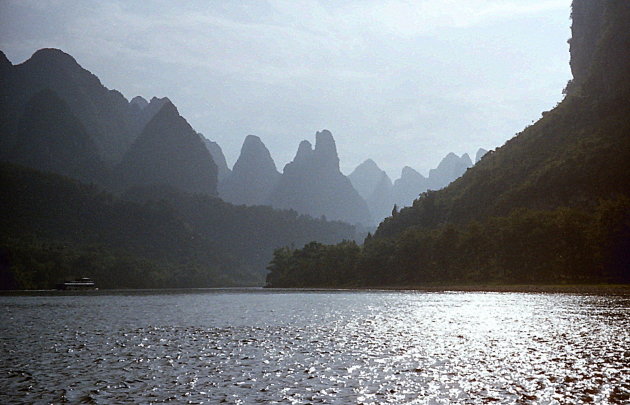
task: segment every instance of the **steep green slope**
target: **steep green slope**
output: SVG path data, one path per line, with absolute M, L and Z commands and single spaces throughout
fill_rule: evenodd
M 576 0 L 573 5 L 573 39 L 571 43 L 571 61 L 574 77 L 565 100 L 536 123 L 493 152 L 488 154 L 461 178 L 445 189 L 425 196 L 416 201 L 413 207 L 402 211 L 396 218 L 388 218 L 379 228 L 376 236 L 391 237 L 411 226 L 434 226 L 450 222 L 459 223 L 508 214 L 516 208 L 550 209 L 562 206 L 593 207 L 599 199 L 607 199 L 630 193 L 630 59 L 630 30 L 626 29 L 630 21 L 630 2 L 616 0 L 608 2 Z
M 353 247 L 338 245 L 336 250 L 322 245 L 295 250 L 277 250 L 269 269 L 268 283 L 272 286 L 353 285 L 395 285 L 412 283 L 495 282 L 507 283 L 524 282 L 630 282 L 630 51 L 630 2 L 623 0 L 598 1 L 574 0 L 571 52 L 574 80 L 569 84 L 565 100 L 535 123 L 496 150 L 487 154 L 459 179 L 443 190 L 425 193 L 410 206 L 382 222 L 373 238 L 369 236 L 360 252 Z M 333 266 L 324 266 L 338 257 L 342 278 Z
M 601 99 L 586 97 L 570 96 L 533 126 L 528 128 L 494 152 L 488 154 L 462 177 L 443 190 L 426 194 L 410 207 L 402 210 L 397 216 L 388 218 L 379 227 L 376 237 L 392 237 L 411 226 L 431 227 L 446 223 L 464 223 L 493 216 L 503 216 L 518 208 L 551 209 L 562 206 L 568 206 L 588 208 L 596 205 L 599 199 L 607 199 L 629 194 L 630 173 L 630 103 L 614 99 Z

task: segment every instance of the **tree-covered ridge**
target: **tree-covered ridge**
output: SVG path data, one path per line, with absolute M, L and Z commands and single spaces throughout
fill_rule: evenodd
M 426 193 L 409 208 L 403 209 L 397 217 L 389 217 L 380 225 L 376 235 L 380 237 L 393 237 L 411 226 L 426 226 L 431 227 L 450 222 L 461 223 L 493 216 L 507 215 L 515 208 L 550 209 L 561 206 L 593 207 L 599 198 L 610 198 L 627 194 L 630 181 L 630 104 L 616 99 L 601 99 L 586 97 L 570 96 L 551 112 L 545 113 L 542 119 L 519 134 L 497 150 L 486 155 L 481 161 L 448 187 L 442 190 Z
M 370 236 L 361 249 L 344 245 L 333 247 L 317 246 L 295 250 L 277 250 L 269 269 L 268 283 L 272 286 L 322 286 L 335 279 L 335 267 L 327 265 L 333 257 L 340 257 L 341 272 L 351 276 L 341 277 L 338 285 L 401 285 L 422 283 L 497 282 L 505 283 L 630 282 L 630 104 L 630 30 L 630 2 L 617 0 L 590 2 L 586 0 L 574 0 L 573 34 L 580 38 L 570 45 L 575 80 L 568 88 L 567 97 L 555 108 L 500 148 L 487 154 L 461 177 L 445 189 L 425 193 L 409 207 L 397 212 L 381 223 L 374 237 Z M 586 13 L 590 6 L 598 10 L 593 13 Z M 594 35 L 586 39 L 579 35 Z
M 574 85 L 565 99 L 553 110 L 545 113 L 537 123 L 527 128 L 500 148 L 486 155 L 462 177 L 445 189 L 426 195 L 415 202 L 413 207 L 401 211 L 399 216 L 385 220 L 378 229 L 377 236 L 392 237 L 410 226 L 435 226 L 448 222 L 461 223 L 493 216 L 507 215 L 515 208 L 550 209 L 562 206 L 593 207 L 600 200 L 628 194 L 630 187 L 630 59 L 630 34 L 626 27 L 630 21 L 630 3 L 624 1 L 592 2 L 577 0 L 573 3 L 574 17 L 572 31 L 576 40 L 571 40 L 571 62 L 574 73 Z M 587 40 L 582 38 L 586 33 L 595 37 Z
M 490 218 L 483 222 L 474 221 L 462 226 L 449 224 L 434 228 L 409 228 L 396 238 L 368 238 L 362 248 L 352 242 L 345 242 L 332 246 L 312 242 L 301 249 L 284 248 L 276 250 L 269 266 L 268 285 L 274 287 L 341 287 L 410 286 L 434 283 L 446 284 L 517 283 L 529 284 L 544 283 L 630 283 L 630 198 L 603 201 L 593 210 L 563 207 L 555 210 L 515 210 L 509 216 Z
M 276 211 L 262 207 L 236 207 L 209 196 L 188 194 L 174 189 L 164 188 L 147 193 L 137 190 L 125 198 L 117 197 L 94 186 L 83 184 L 58 175 L 43 173 L 10 164 L 0 164 L 0 255 L 0 284 L 1 288 L 51 288 L 56 283 L 68 278 L 83 276 L 93 277 L 101 287 L 135 288 L 166 287 L 204 287 L 234 285 L 259 285 L 263 278 L 264 266 L 271 258 L 273 249 L 285 245 L 300 246 L 316 238 L 328 243 L 353 237 L 354 228 L 346 224 L 323 221 L 301 216 L 291 211 Z

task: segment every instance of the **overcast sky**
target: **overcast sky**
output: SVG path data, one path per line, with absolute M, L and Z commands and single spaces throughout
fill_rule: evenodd
M 252 1 L 0 0 L 0 48 L 14 64 L 24 62 L 36 49 L 55 46 L 74 56 L 81 65 L 98 76 L 106 87 L 120 90 L 129 100 L 138 94 L 146 98 L 168 96 L 193 127 L 222 146 L 230 166 L 235 162 L 246 134 L 258 135 L 269 148 L 280 170 L 294 155 L 302 138 L 313 142 L 316 130 L 330 129 L 337 142 L 342 168 L 346 174 L 367 158 L 372 158 L 395 179 L 406 164 L 425 174 L 449 152 L 474 154 L 479 147 L 492 149 L 504 143 L 563 98 L 561 92 L 570 77 L 568 46 L 571 0 L 326 0 Z

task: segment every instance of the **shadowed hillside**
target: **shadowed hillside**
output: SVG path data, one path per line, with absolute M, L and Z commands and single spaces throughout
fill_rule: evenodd
M 347 224 L 322 221 L 299 215 L 293 211 L 279 211 L 266 207 L 236 207 L 211 196 L 189 194 L 167 186 L 153 186 L 131 189 L 122 199 L 93 186 L 89 186 L 64 177 L 8 164 L 0 164 L 0 256 L 0 289 L 50 288 L 64 279 L 85 276 L 93 277 L 102 288 L 203 287 L 238 285 L 261 285 L 265 266 L 271 258 L 273 249 L 285 245 L 301 246 L 315 239 L 330 243 L 354 237 L 354 228 Z

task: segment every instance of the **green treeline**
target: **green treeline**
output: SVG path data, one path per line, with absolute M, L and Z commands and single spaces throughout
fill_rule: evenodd
M 300 249 L 278 248 L 269 266 L 268 285 L 274 287 L 408 286 L 429 283 L 630 283 L 630 198 L 603 201 L 592 211 L 566 207 L 548 211 L 520 209 L 505 217 L 494 217 L 482 222 L 474 221 L 462 226 L 450 224 L 431 229 L 425 228 L 409 228 L 396 238 L 367 238 L 362 248 L 352 241 L 329 246 L 313 242 Z
M 260 285 L 264 281 L 265 267 L 271 258 L 273 249 L 285 245 L 301 246 L 310 240 L 317 239 L 331 243 L 354 237 L 354 228 L 348 224 L 325 221 L 299 215 L 293 211 L 276 211 L 268 207 L 233 206 L 211 196 L 190 194 L 162 186 L 133 189 L 123 196 L 117 196 L 92 185 L 87 185 L 59 175 L 44 173 L 11 164 L 0 163 L 0 289 L 47 289 L 64 280 L 80 277 L 92 277 L 101 288 L 208 287 L 238 285 Z
M 67 243 L 53 242 L 32 238 L 2 238 L 0 246 L 0 284 L 3 289 L 51 289 L 59 282 L 87 276 L 97 281 L 99 288 L 172 288 L 226 286 L 235 284 L 235 280 L 215 271 L 213 267 L 197 263 L 184 264 L 141 257 L 124 249 L 113 249 L 102 245 L 84 246 Z

